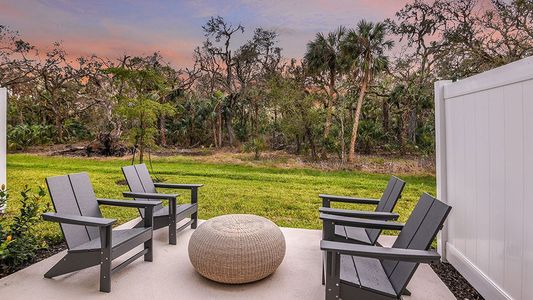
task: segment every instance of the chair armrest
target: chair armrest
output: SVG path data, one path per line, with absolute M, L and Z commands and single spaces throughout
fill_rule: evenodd
M 318 196 L 324 200 L 328 200 L 332 202 L 341 202 L 359 204 L 371 204 L 375 205 L 379 204 L 380 200 L 378 199 L 359 198 L 342 196 L 323 194 L 321 194 Z
M 112 219 L 93 217 L 72 215 L 47 212 L 49 213 L 43 213 L 42 216 L 43 220 L 62 223 L 75 225 L 79 225 L 99 227 L 103 227 L 110 226 L 117 221 L 116 219 Z
M 97 200 L 99 204 L 104 205 L 127 207 L 140 208 L 153 207 L 162 203 L 161 201 L 131 200 L 120 200 L 108 199 L 98 198 Z
M 349 217 L 320 213 L 320 219 L 326 222 L 331 222 L 336 225 L 341 225 L 353 227 L 368 228 L 374 229 L 393 230 L 402 230 L 405 224 L 396 222 L 389 221 L 375 220 Z
M 343 216 L 361 218 L 371 219 L 378 220 L 395 220 L 399 218 L 399 214 L 391 212 L 385 212 L 363 211 L 350 210 L 342 209 L 338 209 L 326 207 L 319 208 L 319 212 L 327 214 Z
M 375 258 L 382 260 L 394 260 L 407 262 L 428 263 L 436 262 L 440 260 L 440 255 L 434 251 L 420 250 L 393 248 L 388 248 L 373 246 L 353 244 L 351 243 L 335 242 L 322 240 L 320 244 L 322 250 L 336 252 L 343 254 L 361 257 Z
M 198 188 L 203 186 L 203 184 L 182 184 L 164 183 L 154 183 L 154 186 L 158 188 L 162 188 L 181 189 L 193 189 Z
M 148 193 L 128 192 L 123 192 L 123 196 L 129 198 L 138 198 L 151 199 L 168 200 L 175 199 L 180 195 L 178 194 L 172 194 L 152 193 Z

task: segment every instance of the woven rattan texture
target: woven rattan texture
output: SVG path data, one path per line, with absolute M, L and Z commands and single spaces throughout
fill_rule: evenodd
M 195 231 L 190 239 L 188 249 L 190 261 L 197 271 L 203 276 L 217 282 L 232 284 L 248 283 L 262 279 L 273 273 L 281 263 L 285 255 L 286 247 L 284 236 L 279 228 L 272 222 L 265 218 L 253 215 L 236 214 L 216 217 L 202 223 Z

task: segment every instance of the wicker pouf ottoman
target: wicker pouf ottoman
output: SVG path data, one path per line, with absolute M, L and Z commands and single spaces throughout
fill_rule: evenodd
M 272 222 L 265 218 L 253 215 L 237 214 L 216 217 L 202 223 L 191 236 L 188 247 L 190 261 L 199 274 L 207 278 L 221 283 L 234 284 L 248 283 L 262 279 L 273 273 L 281 263 L 285 254 L 286 246 L 284 237 L 280 229 Z

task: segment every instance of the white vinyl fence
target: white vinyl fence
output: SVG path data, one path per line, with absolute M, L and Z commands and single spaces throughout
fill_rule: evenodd
M 444 259 L 451 263 L 486 299 L 533 299 L 533 56 L 457 82 L 441 81 L 435 84 L 437 147 L 437 197 L 452 206 L 452 211 L 439 239 L 439 249 Z
M 0 185 L 6 184 L 6 162 L 7 140 L 7 130 L 6 126 L 7 118 L 7 90 L 4 88 L 0 88 Z M 4 208 L 0 206 L 0 212 L 2 212 Z

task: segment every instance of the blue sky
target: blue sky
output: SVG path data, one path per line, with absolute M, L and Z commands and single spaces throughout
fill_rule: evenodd
M 143 1 L 137 0 L 115 0 L 111 1 L 95 0 L 86 1 L 74 0 L 0 0 L 0 23 L 19 31 L 24 38 L 43 50 L 50 47 L 54 41 L 60 41 L 72 56 L 96 54 L 112 59 L 126 53 L 134 55 L 148 54 L 159 50 L 165 58 L 178 67 L 192 65 L 192 50 L 200 44 L 204 38 L 201 26 L 212 16 L 220 15 L 232 23 L 242 23 L 246 30 L 245 35 L 235 42 L 241 42 L 249 37 L 255 27 L 261 27 L 277 30 L 284 57 L 301 58 L 305 50 L 306 44 L 318 32 L 327 32 L 340 25 L 353 26 L 361 19 L 377 21 L 393 16 L 395 12 L 404 6 L 406 0 L 273 0 L 266 1 L 254 0 L 178 0 L 174 1 L 166 0 Z

